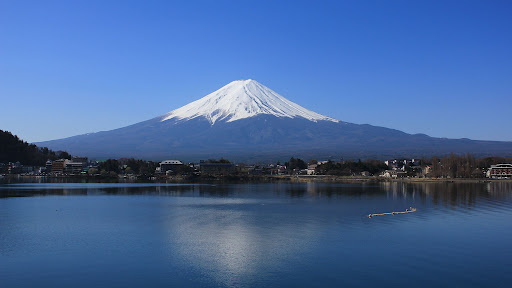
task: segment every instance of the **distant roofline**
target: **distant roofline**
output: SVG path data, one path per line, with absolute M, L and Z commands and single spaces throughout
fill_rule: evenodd
M 184 164 L 179 160 L 165 160 L 161 162 L 159 163 L 161 164 Z
M 512 168 L 512 164 L 503 164 L 505 163 L 501 164 L 491 165 L 491 168 Z

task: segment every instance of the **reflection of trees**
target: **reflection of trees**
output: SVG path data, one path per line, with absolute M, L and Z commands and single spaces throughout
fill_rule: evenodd
M 171 196 L 220 196 L 224 197 L 233 195 L 235 191 L 243 191 L 243 189 L 237 189 L 231 185 L 215 185 L 193 184 L 143 184 L 139 185 L 127 184 L 126 185 L 117 183 L 113 184 L 105 183 L 101 184 L 95 183 L 83 184 L 85 183 L 59 183 L 62 185 L 56 184 L 50 184 L 13 186 L 15 187 L 6 186 L 0 187 L 0 197 L 18 197 L 48 195 L 140 195 Z
M 304 188 L 310 197 L 337 197 L 350 196 L 379 197 L 383 196 L 395 199 L 408 199 L 406 198 L 419 199 L 422 203 L 431 202 L 435 205 L 464 206 L 470 207 L 475 205 L 479 199 L 512 199 L 512 182 L 472 183 L 442 182 L 430 183 L 410 183 L 396 181 L 398 182 L 384 182 L 369 184 L 364 183 L 358 184 L 318 183 L 305 183 Z M 290 196 L 296 196 L 301 190 L 300 186 L 293 186 L 290 190 Z
M 24 188 L 19 189 L 17 188 L 12 188 L 0 187 L 0 198 L 17 197 L 43 196 L 58 195 L 88 195 L 88 189 L 72 189 L 60 188 L 56 189 L 50 188 L 40 188 L 36 189 Z
M 61 183 L 62 185 L 55 184 L 35 183 L 16 186 L 6 185 L 0 187 L 0 197 L 16 197 L 46 195 L 151 195 L 174 196 L 223 197 L 253 197 L 257 198 L 263 195 L 294 198 L 311 197 L 317 198 L 348 197 L 361 197 L 372 198 L 383 197 L 395 199 L 415 199 L 425 203 L 430 202 L 434 205 L 443 205 L 472 207 L 480 199 L 487 199 L 512 200 L 512 182 L 468 183 L 446 182 L 424 183 L 410 183 L 397 181 L 391 182 L 358 183 L 354 184 L 309 182 L 305 183 L 290 183 L 286 182 L 270 183 L 220 184 L 171 184 L 97 183 Z
M 425 195 L 431 198 L 434 205 L 448 205 L 452 206 L 461 205 L 470 207 L 474 205 L 478 198 L 486 194 L 482 186 L 475 183 L 451 183 L 446 182 L 442 183 L 422 183 L 420 186 Z
M 350 184 L 328 183 L 306 183 L 305 186 L 309 195 L 311 196 L 320 197 L 324 196 L 328 197 L 343 196 L 350 196 L 373 195 L 383 195 L 383 191 L 378 185 L 372 184 L 363 183 L 359 184 Z
M 96 189 L 90 189 L 89 194 L 98 194 L 125 195 L 161 195 L 178 196 L 186 194 L 194 190 L 194 185 L 155 185 L 133 186 L 116 186 L 118 185 L 110 187 L 104 187 Z
M 449 205 L 451 206 L 462 205 L 467 207 L 474 206 L 478 199 L 487 199 L 505 195 L 508 196 L 512 190 L 512 183 L 501 183 L 497 182 L 493 183 L 463 183 L 451 182 L 429 183 L 411 183 L 387 182 L 380 185 L 388 193 L 392 193 L 394 197 L 405 197 L 409 196 L 418 197 L 424 201 L 431 200 L 434 205 Z
M 292 184 L 287 187 L 286 189 L 286 193 L 291 197 L 302 197 L 306 194 L 307 190 L 307 186 L 303 184 Z
M 226 185 L 195 184 L 150 184 L 152 185 L 138 186 L 123 186 L 103 187 L 96 190 L 98 191 L 90 190 L 89 194 L 99 193 L 101 194 L 124 195 L 145 195 L 168 196 L 229 196 L 233 194 L 233 189 Z

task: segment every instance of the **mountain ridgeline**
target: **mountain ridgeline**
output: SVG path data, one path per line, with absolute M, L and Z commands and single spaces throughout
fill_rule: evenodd
M 478 141 L 466 139 L 450 139 L 430 137 L 423 134 L 408 134 L 397 130 L 364 124 L 363 125 L 344 122 L 309 110 L 287 99 L 265 86 L 253 80 L 241 80 L 232 82 L 218 90 L 198 100 L 158 117 L 115 130 L 93 133 L 38 143 L 44 146 L 90 157 L 105 158 L 135 157 L 147 159 L 169 159 L 173 158 L 194 161 L 205 159 L 223 157 L 239 161 L 287 160 L 291 156 L 298 156 L 305 159 L 350 158 L 370 158 L 413 157 L 444 155 L 451 153 L 472 153 L 477 156 L 488 156 L 495 155 L 512 156 L 512 142 L 486 141 Z

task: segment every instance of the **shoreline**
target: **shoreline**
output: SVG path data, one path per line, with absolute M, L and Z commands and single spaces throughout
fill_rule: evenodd
M 289 181 L 302 182 L 314 182 L 337 183 L 355 183 L 374 182 L 378 183 L 387 182 L 414 183 L 480 183 L 503 182 L 512 182 L 512 179 L 502 179 L 480 178 L 386 178 L 374 176 L 365 177 L 357 176 L 340 176 L 318 175 L 300 175 L 298 176 L 289 176 Z
M 139 179 L 135 176 L 114 178 L 104 178 L 92 176 L 77 176 L 73 175 L 63 176 L 46 176 L 24 175 L 6 175 L 0 179 L 0 183 L 6 184 L 11 182 L 15 183 L 20 182 L 35 182 L 35 180 L 46 182 L 62 181 L 69 183 L 111 183 L 134 182 L 159 183 L 217 183 L 221 182 L 246 183 L 285 182 L 290 182 L 305 183 L 309 182 L 324 183 L 381 183 L 385 182 L 398 183 L 480 183 L 505 182 L 512 182 L 512 179 L 473 178 L 386 178 L 374 176 L 362 177 L 364 176 L 343 176 L 321 175 L 249 175 L 227 176 L 213 176 L 191 177 L 172 176 L 168 177 L 155 177 L 148 179 Z

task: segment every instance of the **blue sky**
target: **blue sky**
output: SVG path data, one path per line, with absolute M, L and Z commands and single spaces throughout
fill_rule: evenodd
M 0 129 L 10 131 L 29 142 L 47 140 L 122 127 L 158 116 L 200 98 L 234 80 L 252 78 L 291 100 L 313 111 L 345 121 L 361 124 L 365 123 L 439 137 L 512 141 L 512 32 L 512 2 L 507 1 L 179 1 L 21 1 L 0 0 Z

